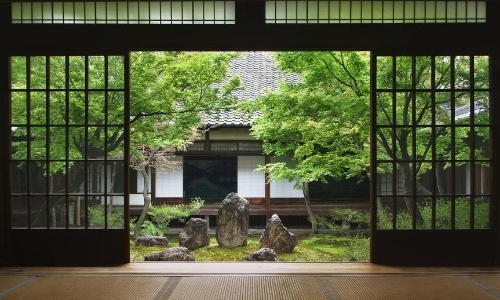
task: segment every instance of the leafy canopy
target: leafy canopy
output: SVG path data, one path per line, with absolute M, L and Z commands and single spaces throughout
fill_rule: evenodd
M 262 113 L 252 124 L 252 135 L 262 140 L 265 153 L 277 156 L 288 156 L 294 159 L 295 165 L 291 166 L 281 162 L 262 166 L 258 169 L 270 171 L 271 180 L 297 180 L 301 182 L 308 182 L 361 174 L 366 170 L 368 163 L 367 145 L 369 122 L 369 61 L 367 53 L 361 52 L 278 52 L 275 56 L 281 71 L 301 74 L 302 81 L 298 84 L 282 83 L 278 91 L 269 93 L 256 101 L 254 108 Z

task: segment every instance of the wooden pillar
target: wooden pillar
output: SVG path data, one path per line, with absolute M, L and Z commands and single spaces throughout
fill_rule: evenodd
M 495 184 L 500 177 L 500 163 L 498 154 L 500 146 L 500 105 L 498 105 L 498 101 L 500 101 L 500 85 L 495 83 L 500 82 L 500 48 L 497 42 L 490 56 L 491 62 L 491 79 L 492 87 L 490 103 L 491 111 L 491 116 L 490 118 L 492 126 L 490 141 L 490 149 L 492 157 L 492 165 L 490 171 L 491 192 L 493 196 L 490 200 L 491 202 L 491 228 L 496 232 L 495 251 L 495 259 L 498 263 L 500 259 L 500 204 L 498 200 L 500 193 L 500 185 Z M 500 3 L 497 1 L 487 1 L 487 16 L 488 22 L 492 23 L 492 28 L 498 28 L 500 25 L 500 21 L 498 17 L 498 12 L 500 8 Z
M 0 173 L 0 179 L 4 186 L 0 192 L 0 265 L 9 261 L 10 250 L 10 226 L 11 222 L 10 189 L 8 188 L 10 180 L 8 170 L 10 169 L 9 162 L 10 152 L 9 148 L 10 146 L 9 114 L 10 109 L 8 96 L 8 92 L 10 81 L 9 76 L 10 70 L 9 57 L 7 49 L 11 45 L 9 31 L 9 26 L 11 26 L 11 3 L 0 3 L 0 38 L 2 46 L 0 46 L 0 101 L 1 105 L 0 112 L 0 125 L 3 130 L 0 133 L 1 142 L 0 151 L 1 156 L 0 163 L 0 168 L 5 171 Z

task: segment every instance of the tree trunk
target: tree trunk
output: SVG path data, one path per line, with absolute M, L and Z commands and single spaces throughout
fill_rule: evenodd
M 412 171 L 408 163 L 403 163 L 401 164 L 403 175 L 403 190 L 405 195 L 413 195 L 413 182 Z M 417 200 L 413 197 L 404 197 L 405 204 L 411 216 L 415 218 L 417 227 L 423 226 L 424 221 L 419 209 L 415 206 L 413 202 Z
M 313 234 L 317 234 L 319 233 L 317 224 L 315 216 L 313 211 L 312 208 L 309 195 L 309 187 L 308 182 L 303 182 L 303 193 L 307 210 L 312 226 L 312 230 Z
M 114 185 L 115 185 L 117 169 L 115 163 L 111 163 L 113 164 L 110 164 L 110 172 L 111 174 L 109 191 L 112 193 L 114 192 Z M 114 204 L 114 196 L 111 195 L 109 198 L 110 200 L 108 204 L 108 209 L 112 209 L 112 208 Z
M 437 187 L 437 193 L 440 195 L 446 193 L 442 180 L 441 172 L 441 165 L 443 165 L 439 162 L 436 162 L 435 167 L 435 171 Z
M 416 198 L 411 196 L 415 195 L 414 184 L 414 178 L 415 166 L 412 167 L 411 163 L 409 163 L 411 157 L 412 157 L 409 153 L 409 138 L 410 130 L 404 129 L 400 131 L 399 146 L 400 144 L 401 160 L 402 161 L 400 164 L 402 172 L 403 187 L 403 191 L 404 195 L 409 195 L 404 197 L 405 204 L 412 219 L 415 218 L 417 227 L 422 227 L 424 222 L 421 214 L 415 202 Z M 405 105 L 405 109 L 407 109 L 407 105 L 409 105 L 408 99 Z
M 140 167 L 141 174 L 143 175 L 143 181 L 144 185 L 143 190 L 144 206 L 140 216 L 135 225 L 134 230 L 134 238 L 136 239 L 139 235 L 140 231 L 140 227 L 141 227 L 146 217 L 150 207 L 151 201 L 151 197 L 150 199 L 148 191 L 149 183 L 149 176 L 148 172 L 147 165 L 146 163 L 142 163 Z

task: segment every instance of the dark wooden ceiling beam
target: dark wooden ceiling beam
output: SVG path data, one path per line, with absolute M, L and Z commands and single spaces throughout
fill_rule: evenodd
M 390 50 L 400 50 L 420 52 L 432 50 L 436 52 L 443 50 L 480 52 L 492 48 L 493 41 L 497 38 L 491 36 L 497 31 L 492 25 L 499 19 L 494 12 L 499 7 L 497 3 L 488 3 L 488 20 L 492 21 L 486 23 L 422 24 L 265 24 L 265 6 L 263 1 L 237 1 L 236 6 L 236 24 L 226 25 L 172 25 L 140 24 L 114 25 L 86 24 L 10 24 L 10 3 L 0 3 L 0 24 L 3 28 L 1 36 L 5 46 L 18 53 L 36 51 L 42 53 L 48 51 L 59 51 L 67 53 L 80 50 L 154 50 L 375 50 L 379 51 Z

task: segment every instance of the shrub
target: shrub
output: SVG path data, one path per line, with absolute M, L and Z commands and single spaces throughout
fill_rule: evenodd
M 124 211 L 123 206 L 108 206 L 107 213 L 107 222 L 108 228 L 124 228 Z M 88 207 L 89 227 L 104 227 L 105 222 L 104 205 L 93 205 Z
M 333 208 L 325 215 L 319 215 L 315 217 L 319 227 L 326 228 L 332 230 L 338 230 L 355 229 L 368 228 L 369 224 L 370 216 L 368 212 L 347 208 Z
M 163 233 L 168 229 L 169 225 L 172 220 L 178 220 L 183 222 L 187 218 L 191 215 L 196 214 L 203 205 L 205 201 L 200 198 L 193 198 L 189 204 L 171 204 L 151 205 L 150 209 L 148 213 L 149 217 L 149 221 L 145 221 L 141 227 L 141 231 L 140 234 L 142 235 L 146 234 L 157 235 L 161 232 L 161 236 L 163 236 Z M 156 234 L 150 234 L 153 232 L 158 233 Z
M 451 229 L 451 217 L 452 201 L 448 198 L 436 199 L 435 212 L 435 229 Z M 468 229 L 472 227 L 470 223 L 471 203 L 470 199 L 464 198 L 457 198 L 455 201 L 455 228 L 462 229 Z M 489 202 L 480 201 L 476 201 L 474 207 L 474 228 L 487 228 L 489 225 Z M 420 228 L 425 229 L 431 229 L 432 225 L 432 203 L 430 200 L 416 204 L 423 218 L 424 222 Z M 379 229 L 392 229 L 392 219 L 393 215 L 389 208 L 385 208 L 378 210 L 377 221 Z M 412 229 L 412 217 L 408 210 L 404 209 L 396 213 L 396 229 Z
M 370 239 L 363 235 L 358 233 L 350 239 L 346 249 L 343 251 L 341 259 L 344 261 L 356 261 L 358 262 L 369 261 L 370 251 Z
M 148 220 L 145 220 L 142 225 L 140 231 L 140 235 L 147 235 L 158 236 L 162 237 L 165 235 L 164 230 L 163 230 L 157 226 L 152 222 Z

